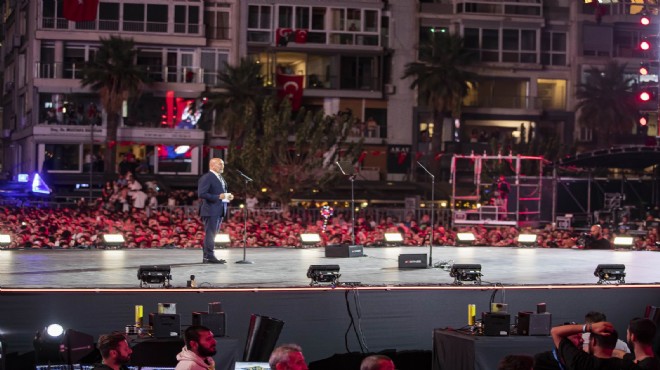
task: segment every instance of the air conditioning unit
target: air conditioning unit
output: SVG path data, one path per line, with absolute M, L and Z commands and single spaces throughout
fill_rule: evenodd
M 392 84 L 385 84 L 385 93 L 389 95 L 392 95 L 396 93 L 396 86 Z

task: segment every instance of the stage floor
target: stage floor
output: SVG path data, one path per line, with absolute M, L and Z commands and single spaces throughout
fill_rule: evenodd
M 310 280 L 305 276 L 309 265 L 340 265 L 341 282 L 359 283 L 364 286 L 399 286 L 403 287 L 453 285 L 453 278 L 443 268 L 413 269 L 398 269 L 398 255 L 404 253 L 429 253 L 429 247 L 389 247 L 385 248 L 364 248 L 366 257 L 354 258 L 326 258 L 323 248 L 298 249 L 282 248 L 248 248 L 245 257 L 254 264 L 239 264 L 235 262 L 243 259 L 243 249 L 216 249 L 216 257 L 228 260 L 224 265 L 201 264 L 202 250 L 148 249 L 94 250 L 0 250 L 0 289 L 106 289 L 124 289 L 139 288 L 137 272 L 140 265 L 170 265 L 173 288 L 185 288 L 190 275 L 194 275 L 198 288 L 285 288 L 309 286 Z M 483 284 L 522 285 L 564 285 L 569 284 L 586 285 L 595 284 L 598 280 L 593 274 L 597 264 L 625 264 L 626 284 L 657 284 L 660 280 L 660 253 L 643 251 L 618 251 L 485 247 L 433 247 L 433 264 L 482 264 Z

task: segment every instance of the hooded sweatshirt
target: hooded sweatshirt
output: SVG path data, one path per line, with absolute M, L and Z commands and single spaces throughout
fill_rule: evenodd
M 213 358 L 211 357 L 202 358 L 193 352 L 189 350 L 184 346 L 181 352 L 176 356 L 178 363 L 175 370 L 215 370 L 215 364 Z

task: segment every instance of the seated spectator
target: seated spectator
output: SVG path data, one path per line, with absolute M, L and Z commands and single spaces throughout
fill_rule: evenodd
M 384 355 L 372 355 L 367 357 L 362 361 L 360 366 L 360 370 L 395 370 L 395 366 L 392 360 L 388 357 Z
M 278 347 L 271 353 L 269 360 L 269 365 L 272 370 L 308 370 L 301 348 L 298 344 L 286 344 Z

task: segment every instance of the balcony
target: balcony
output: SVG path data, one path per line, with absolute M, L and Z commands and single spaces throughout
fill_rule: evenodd
M 513 16 L 543 17 L 543 4 L 541 0 L 454 0 L 454 14 L 475 14 L 490 15 Z
M 464 103 L 465 107 L 478 108 L 494 108 L 507 109 L 530 110 L 538 110 L 542 107 L 539 98 L 527 96 L 477 96 L 469 99 L 466 99 Z
M 204 80 L 216 72 L 205 72 L 202 68 L 196 67 L 183 67 L 171 66 L 154 65 L 145 67 L 146 72 L 153 82 L 184 83 L 188 83 L 195 84 L 204 83 Z M 72 63 L 49 63 L 35 62 L 35 77 L 43 79 L 67 79 L 72 80 L 82 78 L 82 68 L 86 62 Z
M 659 15 L 659 4 L 653 4 L 649 1 L 645 1 L 645 4 L 638 1 L 617 1 L 619 2 L 602 3 L 598 2 L 598 12 L 601 14 L 605 14 L 609 16 L 620 16 L 639 15 L 645 11 L 648 15 Z M 597 9 L 596 7 L 596 3 L 583 3 L 581 9 L 581 14 L 593 15 Z
M 117 32 L 167 34 L 184 34 L 198 36 L 202 36 L 202 27 L 198 24 L 176 23 L 170 24 L 166 22 L 149 22 L 110 20 L 99 20 L 80 22 L 71 22 L 65 18 L 60 18 L 44 17 L 41 21 L 41 30 L 58 30 L 81 31 Z

